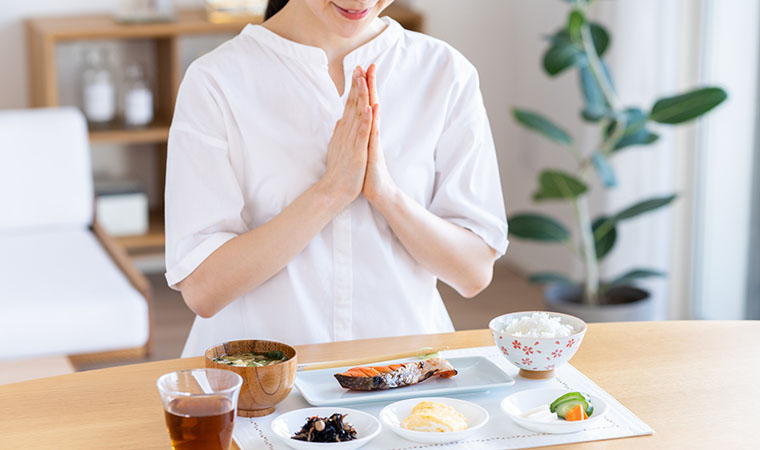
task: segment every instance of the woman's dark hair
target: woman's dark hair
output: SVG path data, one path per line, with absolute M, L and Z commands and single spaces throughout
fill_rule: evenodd
M 265 20 L 267 20 L 278 12 L 287 4 L 288 0 L 269 0 L 267 6 L 265 14 Z

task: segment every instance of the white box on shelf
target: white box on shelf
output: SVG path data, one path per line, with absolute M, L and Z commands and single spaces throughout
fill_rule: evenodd
M 108 234 L 115 236 L 138 235 L 147 233 L 149 228 L 149 209 L 148 198 L 145 192 L 138 183 L 129 181 L 121 181 L 117 182 L 96 182 L 95 187 L 97 196 L 96 203 L 96 220 Z

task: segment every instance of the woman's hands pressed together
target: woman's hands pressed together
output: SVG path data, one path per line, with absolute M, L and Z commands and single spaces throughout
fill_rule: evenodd
M 367 166 L 362 193 L 369 202 L 376 205 L 383 200 L 391 196 L 395 188 L 395 185 L 387 169 L 381 144 L 380 137 L 380 107 L 377 90 L 376 77 L 376 67 L 373 63 L 369 67 L 366 73 L 366 78 L 369 91 L 369 102 L 372 109 L 372 124 L 368 146 Z
M 350 204 L 361 192 L 370 203 L 375 204 L 391 195 L 395 186 L 386 166 L 380 139 L 380 111 L 376 81 L 376 66 L 372 63 L 366 72 L 359 66 L 353 72 L 351 87 L 342 118 L 336 123 L 334 133 L 328 145 L 326 172 L 322 180 L 329 192 L 338 197 L 343 206 Z
M 357 67 L 353 73 L 351 87 L 342 118 L 337 121 L 332 137 L 328 145 L 326 171 L 321 181 L 327 186 L 328 191 L 335 195 L 343 206 L 347 205 L 351 202 L 361 193 L 367 168 L 368 148 L 372 126 L 372 112 L 367 81 L 361 68 Z
M 328 149 L 328 165 L 325 177 L 333 170 L 345 170 L 341 178 L 348 200 L 344 206 L 351 202 L 361 193 L 384 218 L 404 247 L 415 260 L 466 297 L 473 297 L 490 283 L 496 252 L 477 235 L 468 230 L 437 216 L 399 189 L 391 177 L 386 164 L 380 138 L 380 109 L 376 76 L 376 66 L 372 63 L 365 73 L 360 66 L 355 69 L 351 92 L 346 104 L 344 118 L 339 121 Z M 345 123 L 347 117 L 356 119 L 350 127 Z M 348 131 L 356 133 L 356 128 L 360 131 L 352 137 L 343 134 Z M 335 158 L 347 158 L 345 162 L 335 161 Z M 357 176 L 362 176 L 362 183 L 357 184 Z

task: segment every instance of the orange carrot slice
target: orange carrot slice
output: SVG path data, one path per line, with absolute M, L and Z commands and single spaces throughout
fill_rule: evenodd
M 589 419 L 585 411 L 579 403 L 574 408 L 567 412 L 565 416 L 565 420 L 570 421 L 577 421 Z

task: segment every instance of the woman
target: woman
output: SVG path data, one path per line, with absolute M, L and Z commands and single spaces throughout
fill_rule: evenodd
M 270 2 L 264 25 L 249 25 L 236 37 L 191 64 L 181 85 L 169 139 L 166 195 L 167 279 L 170 286 L 181 291 L 188 306 L 197 314 L 182 356 L 198 355 L 214 343 L 243 338 L 266 338 L 298 344 L 398 335 L 454 331 L 435 285 L 438 277 L 466 297 L 473 297 L 490 283 L 494 261 L 507 250 L 507 231 L 495 152 L 475 70 L 465 58 L 443 42 L 405 30 L 392 19 L 377 17 L 393 0 L 292 0 Z

